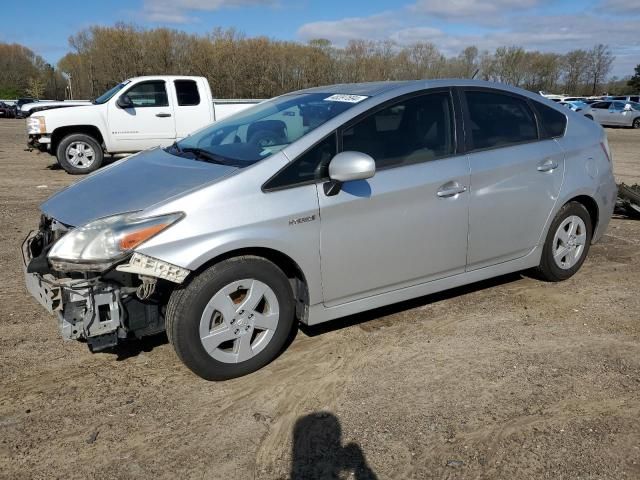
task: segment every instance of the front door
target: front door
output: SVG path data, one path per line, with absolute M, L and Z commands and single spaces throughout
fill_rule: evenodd
M 318 184 L 321 226 L 321 261 L 324 302 L 327 307 L 464 272 L 467 244 L 469 166 L 467 157 L 456 153 L 451 93 L 447 90 L 420 94 L 375 110 L 340 130 L 343 151 L 359 151 L 371 155 L 376 163 L 376 174 L 370 179 L 345 183 L 338 195 L 328 196 Z
M 169 145 L 176 139 L 175 116 L 167 92 L 165 82 L 161 80 L 155 80 L 137 83 L 125 91 L 120 95 L 127 95 L 133 104 L 132 108 L 121 108 L 116 105 L 117 97 L 108 103 L 108 122 L 112 144 L 111 150 L 117 152 L 133 152 L 160 145 L 165 146 Z
M 524 98 L 490 90 L 467 90 L 465 94 L 468 113 L 465 130 L 470 134 L 469 153 L 471 176 L 470 195 L 468 271 L 522 257 L 531 251 L 537 244 L 544 226 L 555 204 L 562 184 L 564 171 L 564 154 L 555 139 L 539 139 L 535 116 Z

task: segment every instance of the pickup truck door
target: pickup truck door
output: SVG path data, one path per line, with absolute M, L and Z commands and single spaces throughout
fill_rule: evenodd
M 169 145 L 176 139 L 176 132 L 174 110 L 167 92 L 165 81 L 161 80 L 152 80 L 136 83 L 108 103 L 108 128 L 112 146 L 110 150 L 114 152 L 134 152 L 160 145 L 165 146 Z M 130 108 L 122 108 L 117 105 L 117 99 L 125 95 L 129 97 L 134 106 Z
M 174 114 L 175 112 L 176 135 L 177 139 L 181 139 L 189 135 L 195 131 L 206 126 L 214 121 L 213 114 L 213 103 L 210 101 L 208 93 L 203 90 L 209 88 L 204 82 L 191 79 L 177 79 L 172 82 L 172 95 L 175 91 Z

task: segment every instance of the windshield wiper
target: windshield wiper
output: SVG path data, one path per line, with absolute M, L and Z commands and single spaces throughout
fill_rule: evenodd
M 176 144 L 174 144 L 174 148 L 176 149 L 178 153 L 192 153 L 197 159 L 212 163 L 230 166 L 235 166 L 237 167 L 245 165 L 241 162 L 238 162 L 219 155 L 214 154 L 206 150 L 200 148 L 194 147 L 187 147 L 181 148 Z

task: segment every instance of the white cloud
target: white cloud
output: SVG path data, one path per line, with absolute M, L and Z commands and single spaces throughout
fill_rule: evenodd
M 325 38 L 331 40 L 333 43 L 341 45 L 352 39 L 376 39 L 389 36 L 393 31 L 397 29 L 400 25 L 395 13 L 389 12 L 385 12 L 367 17 L 356 17 L 346 18 L 334 21 L 323 21 L 313 22 L 305 24 L 298 29 L 298 36 L 306 40 Z
M 600 9 L 603 13 L 626 14 L 633 14 L 640 15 L 640 0 L 604 0 L 601 5 Z
M 186 23 L 196 20 L 188 13 L 200 11 L 213 11 L 228 8 L 254 6 L 276 6 L 279 0 L 144 0 L 143 14 L 148 20 L 153 22 L 172 23 Z
M 432 0 L 419 0 L 409 8 L 415 12 L 427 14 L 442 18 L 454 19 L 474 17 L 479 21 L 483 19 L 477 17 L 483 15 L 502 15 L 506 13 L 510 13 L 534 7 L 541 3 L 541 0 Z

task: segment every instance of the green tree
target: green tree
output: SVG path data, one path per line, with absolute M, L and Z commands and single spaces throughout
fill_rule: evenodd
M 634 93 L 636 93 L 640 92 L 640 64 L 638 64 L 635 68 L 635 73 L 628 82 L 628 86 L 632 88 Z

